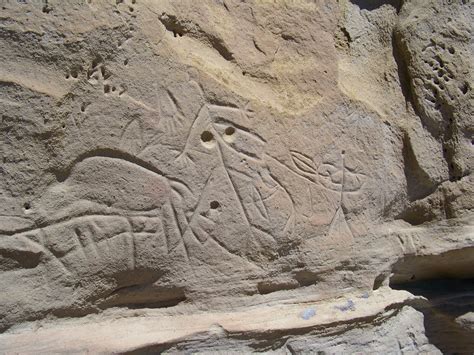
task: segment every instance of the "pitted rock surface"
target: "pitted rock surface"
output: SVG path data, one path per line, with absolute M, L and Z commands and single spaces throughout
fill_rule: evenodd
M 209 350 L 263 351 L 302 352 L 312 349 L 346 352 L 360 351 L 374 340 L 372 351 L 400 351 L 437 352 L 425 337 L 422 316 L 408 300 L 396 301 L 386 286 L 425 279 L 474 277 L 473 182 L 473 43 L 474 3 L 467 0 L 205 0 L 119 0 L 0 1 L 0 91 L 2 156 L 0 193 L 0 330 L 15 341 L 0 351 L 15 351 L 15 344 L 23 344 L 25 352 L 34 350 L 27 333 L 39 323 L 58 327 L 66 320 L 85 325 L 91 317 L 139 317 L 145 321 L 161 308 L 169 315 L 245 312 L 250 306 L 265 321 L 265 307 L 300 303 L 308 321 L 332 315 L 303 305 L 307 300 L 325 302 L 342 297 L 337 309 L 351 316 L 359 304 L 350 294 L 369 294 L 375 290 L 387 290 L 386 307 L 396 313 L 386 314 L 383 307 L 361 320 L 377 340 L 367 333 L 360 338 L 351 318 L 331 323 L 334 332 L 308 334 L 298 325 L 273 332 L 263 340 L 269 347 L 255 345 L 262 329 L 247 323 L 235 339 L 216 316 L 216 333 L 202 333 L 210 324 L 186 333 L 186 340 L 144 337 L 142 342 L 114 347 L 113 332 L 104 335 L 108 346 L 103 348 L 91 341 L 86 349 L 66 344 L 60 351 Z M 414 328 L 411 340 L 397 333 L 409 324 Z M 290 331 L 292 341 L 284 346 L 275 340 Z M 334 334 L 342 331 L 344 346 L 334 341 Z M 60 349 L 44 345 L 44 353 Z

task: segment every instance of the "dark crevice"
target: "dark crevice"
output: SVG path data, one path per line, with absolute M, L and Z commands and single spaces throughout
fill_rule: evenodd
M 282 33 L 281 36 L 283 40 L 288 41 L 294 42 L 298 43 L 299 42 L 293 35 L 286 33 Z
M 349 46 L 352 41 L 352 39 L 348 30 L 344 27 L 340 27 L 340 30 L 344 37 L 348 47 Z
M 468 247 L 466 248 L 453 250 L 435 255 L 406 255 L 392 266 L 392 274 L 390 278 L 390 285 L 395 285 L 401 283 L 405 283 L 438 278 L 474 278 L 474 247 Z
M 419 203 L 415 202 L 408 205 L 404 210 L 404 211 L 397 216 L 396 219 L 401 219 L 413 226 L 417 226 L 435 220 L 437 217 L 436 211 L 432 206 L 428 204 Z
M 138 276 L 130 279 L 130 284 L 123 286 L 117 288 L 108 294 L 100 303 L 99 307 L 102 309 L 106 309 L 112 307 L 122 307 L 131 309 L 154 308 L 160 308 L 173 307 L 187 300 L 184 287 L 168 286 L 162 286 L 154 285 L 153 279 L 157 279 L 159 276 L 150 277 L 152 276 Z M 134 279 L 140 281 L 135 284 L 131 283 Z M 139 278 L 144 278 L 141 283 Z
M 425 198 L 431 194 L 436 190 L 437 186 L 436 184 L 432 182 L 429 176 L 420 166 L 414 153 L 410 139 L 407 133 L 405 134 L 403 140 L 403 146 L 402 151 L 404 162 L 404 171 L 407 183 L 407 192 L 410 202 Z
M 392 54 L 394 58 L 397 65 L 398 76 L 403 96 L 404 96 L 407 108 L 408 109 L 409 105 L 415 107 L 414 103 L 413 92 L 412 86 L 407 64 L 403 55 L 400 39 L 394 30 L 392 37 Z
M 458 181 L 467 174 L 456 162 L 457 148 L 457 138 L 460 132 L 457 124 L 453 110 L 450 106 L 443 105 L 441 106 L 443 117 L 446 121 L 443 142 L 443 151 L 444 157 L 448 165 L 449 173 L 449 181 Z
M 323 281 L 322 277 L 318 274 L 317 273 L 305 270 L 301 270 L 303 271 L 298 271 L 294 273 L 294 278 L 298 283 L 301 286 L 309 286 L 317 283 Z
M 403 284 L 392 285 L 394 289 L 405 290 L 415 295 L 422 296 L 429 301 L 417 303 L 413 305 L 416 309 L 423 313 L 425 332 L 428 340 L 445 354 L 472 354 L 474 350 L 474 330 L 461 326 L 455 319 L 469 312 L 474 312 L 474 279 L 447 279 L 441 278 Z
M 471 354 L 474 350 L 474 330 L 461 327 L 454 319 L 474 310 L 474 247 L 445 252 L 441 254 L 421 256 L 411 255 L 406 256 L 393 265 L 389 286 L 398 290 L 406 290 L 413 294 L 425 297 L 428 301 L 417 301 L 412 305 L 423 313 L 426 332 L 429 341 L 446 354 Z
M 163 13 L 159 18 L 161 22 L 165 27 L 167 31 L 173 33 L 174 37 L 181 37 L 185 34 L 189 32 L 187 26 L 180 21 L 178 20 L 176 16 Z
M 373 290 L 376 290 L 380 288 L 384 283 L 387 278 L 387 275 L 383 274 L 379 274 L 375 279 L 373 285 Z
M 257 284 L 257 289 L 260 294 L 263 295 L 272 293 L 285 290 L 290 290 L 298 288 L 299 286 L 297 283 L 289 281 L 287 282 L 278 282 L 264 281 Z
M 395 8 L 398 14 L 403 4 L 403 0 L 350 0 L 353 4 L 357 5 L 361 10 L 366 10 L 370 11 L 375 10 L 384 5 L 389 5 Z
M 228 61 L 232 61 L 234 60 L 234 56 L 225 45 L 223 40 L 215 36 L 211 35 L 208 34 L 207 38 L 210 44 L 224 59 Z

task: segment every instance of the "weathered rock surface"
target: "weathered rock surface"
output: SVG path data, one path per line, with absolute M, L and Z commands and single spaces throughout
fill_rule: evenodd
M 469 312 L 457 318 L 456 320 L 461 326 L 469 329 L 474 330 L 474 312 Z
M 423 315 L 412 308 L 402 304 L 413 298 L 408 292 L 391 290 L 383 288 L 370 294 L 352 294 L 353 299 L 336 299 L 331 302 L 318 302 L 306 300 L 304 305 L 291 303 L 262 305 L 241 311 L 198 314 L 181 309 L 180 313 L 163 311 L 123 311 L 107 312 L 99 317 L 90 315 L 81 320 L 59 321 L 55 324 L 36 324 L 28 329 L 14 330 L 3 336 L 0 349 L 6 352 L 17 351 L 28 353 L 84 352 L 92 349 L 96 352 L 151 353 L 192 351 L 225 353 L 235 351 L 244 352 L 259 351 L 288 354 L 324 351 L 331 353 L 353 353 L 362 350 L 375 353 L 386 352 L 438 354 L 439 350 L 429 343 L 423 331 Z M 393 309 L 384 311 L 390 305 Z
M 2 157 L 0 188 L 0 318 L 0 352 L 102 351 L 109 352 L 176 350 L 310 352 L 436 352 L 424 334 L 423 318 L 408 294 L 391 290 L 386 286 L 425 279 L 474 277 L 473 90 L 473 33 L 474 3 L 467 0 L 179 0 L 53 0 L 45 1 L 2 1 L 0 12 L 0 90 Z

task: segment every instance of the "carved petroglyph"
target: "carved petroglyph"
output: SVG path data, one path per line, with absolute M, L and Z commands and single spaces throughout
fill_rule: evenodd
M 264 139 L 241 123 L 247 121 L 253 113 L 249 108 L 241 109 L 234 107 L 207 104 L 202 106 L 191 125 L 185 145 L 176 158 L 177 161 L 185 161 L 192 162 L 198 157 L 192 157 L 198 152 L 210 155 L 215 159 L 216 168 L 222 176 L 223 183 L 228 187 L 228 191 L 233 197 L 237 211 L 247 229 L 242 235 L 247 239 L 245 243 L 244 252 L 254 243 L 261 244 L 275 244 L 277 239 L 291 232 L 289 227 L 291 220 L 292 208 L 284 212 L 291 215 L 285 217 L 288 221 L 278 230 L 273 228 L 275 219 L 270 216 L 267 204 L 278 195 L 283 195 L 287 192 L 270 175 L 266 166 L 264 151 L 266 144 Z M 279 200 L 287 198 L 285 205 L 291 204 L 291 199 L 286 196 L 278 196 Z
M 348 210 L 345 199 L 349 195 L 357 195 L 361 191 L 367 180 L 367 176 L 361 172 L 358 166 L 353 167 L 347 163 L 346 153 L 343 149 L 339 155 L 329 154 L 328 159 L 323 159 L 319 167 L 315 163 L 315 159 L 309 155 L 295 150 L 289 150 L 289 165 L 273 157 L 268 155 L 269 159 L 284 169 L 284 171 L 289 172 L 306 181 L 307 187 L 307 192 L 306 197 L 308 206 L 298 208 L 298 202 L 294 200 L 293 204 L 297 207 L 297 214 L 303 214 L 307 211 L 313 211 L 314 205 L 325 200 L 328 202 L 335 203 L 335 209 L 329 222 L 327 234 L 331 241 L 343 240 L 350 242 L 353 240 L 353 233 L 347 221 L 346 216 Z M 328 191 L 329 195 L 319 196 L 315 195 L 311 186 L 314 185 L 324 190 Z M 291 186 L 291 182 L 287 182 L 287 186 Z M 311 218 L 311 215 L 305 215 L 306 217 Z
M 335 211 L 328 224 L 328 235 L 343 235 L 345 240 L 354 237 L 346 220 L 345 195 L 358 192 L 365 183 L 365 175 L 348 165 L 343 153 L 338 161 L 325 160 L 317 167 L 310 155 L 293 149 L 289 150 L 290 164 L 283 163 L 266 153 L 267 140 L 251 128 L 255 113 L 248 105 L 242 108 L 231 105 L 220 105 L 203 102 L 190 121 L 181 94 L 173 89 L 164 89 L 159 110 L 158 125 L 163 129 L 162 134 L 185 135 L 182 146 L 178 148 L 170 144 L 168 152 L 175 152 L 174 163 L 178 169 L 189 169 L 193 174 L 204 175 L 206 179 L 200 184 L 191 186 L 166 174 L 147 158 L 149 149 L 159 147 L 156 143 L 163 135 L 145 136 L 145 121 L 138 115 L 133 115 L 122 128 L 120 139 L 120 149 L 97 149 L 80 155 L 66 169 L 54 171 L 59 183 L 51 187 L 29 213 L 36 219 L 36 227 L 45 228 L 68 221 L 72 218 L 85 218 L 93 215 L 155 218 L 160 221 L 156 230 L 141 232 L 143 237 L 152 235 L 168 256 L 177 253 L 189 261 L 195 258 L 195 248 L 218 248 L 226 253 L 246 257 L 256 250 L 262 250 L 262 259 L 273 259 L 283 244 L 294 241 L 298 220 L 311 217 L 313 207 L 323 199 L 312 186 L 317 186 L 338 194 Z M 89 223 L 87 228 L 74 227 L 74 236 L 77 250 L 97 256 L 99 252 L 94 235 L 100 234 L 100 230 Z M 298 207 L 299 199 L 292 190 L 293 183 L 269 166 L 277 164 L 288 172 L 306 180 L 307 192 L 310 207 L 307 212 Z M 93 84 L 103 84 L 111 75 L 100 58 L 93 62 L 86 78 Z M 136 254 L 133 232 L 130 228 L 126 232 L 130 255 Z M 203 95 L 200 85 L 190 80 L 189 85 L 195 85 Z M 207 169 L 200 170 L 203 163 Z M 326 200 L 334 197 L 323 196 Z
M 85 276 L 100 271 L 105 273 L 105 268 L 117 269 L 117 265 L 123 265 L 119 268 L 124 271 L 130 271 L 135 269 L 138 262 L 142 265 L 147 261 L 137 259 L 137 255 L 143 254 L 143 248 L 150 249 L 156 254 L 167 255 L 166 237 L 164 234 L 161 222 L 152 217 L 134 217 L 95 215 L 88 216 L 79 217 L 3 238 L 0 244 L 1 265 L 3 269 L 13 269 L 18 267 L 18 262 L 23 262 L 22 268 L 35 268 L 41 263 L 53 263 L 64 275 Z M 146 237 L 146 246 L 138 242 Z
M 156 239 L 155 245 L 167 255 L 179 254 L 189 261 L 194 260 L 196 248 L 218 248 L 227 253 L 244 257 L 259 249 L 263 259 L 274 259 L 282 245 L 295 239 L 295 231 L 299 218 L 311 218 L 310 214 L 302 216 L 292 191 L 291 182 L 281 180 L 279 174 L 269 168 L 269 164 L 276 164 L 306 181 L 311 212 L 321 199 L 311 186 L 315 185 L 337 194 L 337 206 L 329 223 L 327 233 L 330 239 L 352 240 L 353 234 L 346 218 L 345 195 L 359 192 L 366 180 L 366 176 L 347 164 L 344 151 L 337 160 L 326 159 L 317 167 L 310 155 L 294 150 L 289 151 L 291 165 L 286 165 L 264 152 L 268 141 L 248 127 L 253 111 L 248 109 L 204 103 L 197 112 L 189 127 L 184 145 L 176 152 L 175 165 L 193 168 L 205 161 L 209 164 L 207 177 L 203 184 L 191 188 L 184 182 L 168 176 L 150 162 L 136 157 L 137 152 L 144 152 L 143 120 L 136 116 L 123 127 L 120 145 L 131 154 L 114 149 L 99 149 L 80 155 L 67 168 L 55 172 L 59 183 L 51 187 L 40 202 L 28 213 L 35 217 L 43 237 L 34 239 L 45 250 L 44 255 L 54 256 L 62 264 L 61 269 L 70 273 L 68 265 L 62 258 L 67 252 L 59 253 L 48 247 L 45 232 L 49 227 L 77 218 L 86 218 L 93 215 L 155 218 L 159 221 L 156 229 L 139 232 L 142 237 Z M 87 257 L 100 255 L 95 235 L 100 235 L 100 228 L 90 223 L 85 227 L 74 227 L 75 252 Z M 172 121 L 167 128 L 172 130 L 184 128 L 186 118 L 178 100 L 170 90 L 165 94 L 170 104 Z M 134 268 L 136 249 L 134 232 L 130 227 L 120 235 L 131 257 L 128 263 L 130 268 Z

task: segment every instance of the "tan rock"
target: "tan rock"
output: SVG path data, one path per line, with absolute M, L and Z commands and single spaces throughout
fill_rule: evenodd
M 472 78 L 473 3 L 466 1 L 415 0 L 403 1 L 329 0 L 179 0 L 2 1 L 0 31 L 0 90 L 2 158 L 0 186 L 0 326 L 5 352 L 96 351 L 111 352 L 167 346 L 172 350 L 209 350 L 212 343 L 224 351 L 306 351 L 310 347 L 337 352 L 353 352 L 370 345 L 373 351 L 435 351 L 424 335 L 421 315 L 383 286 L 422 278 L 474 277 Z M 331 302 L 377 289 L 389 299 L 369 304 L 361 316 L 368 328 L 386 334 L 386 340 L 352 329 L 359 316 L 349 302 L 338 305 L 350 310 L 340 319 Z M 298 334 L 307 322 L 297 317 L 305 300 L 320 302 L 330 308 L 307 313 L 313 328 L 345 328 L 344 345 L 335 343 L 334 336 L 320 333 L 315 337 L 305 332 L 286 348 L 272 335 Z M 267 327 L 273 332 L 266 348 L 252 347 Z M 63 340 L 78 326 L 80 336 L 61 347 L 53 339 L 55 333 Z M 37 322 L 46 328 L 32 335 L 25 322 Z M 414 349 L 400 329 L 413 326 Z M 274 313 L 283 309 L 285 317 L 273 320 Z M 192 345 L 196 336 L 208 345 Z M 392 305 L 400 311 L 384 315 Z

